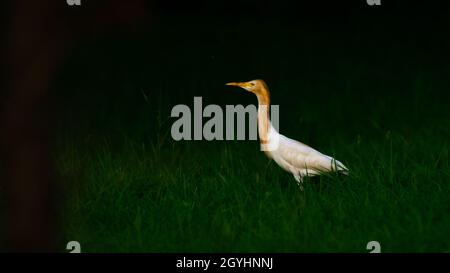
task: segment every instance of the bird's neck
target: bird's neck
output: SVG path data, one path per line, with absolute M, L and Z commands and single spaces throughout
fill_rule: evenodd
M 257 95 L 258 103 L 258 132 L 261 144 L 267 144 L 269 139 L 268 138 L 270 127 L 269 110 L 270 112 L 270 95 L 268 90 L 264 88 L 261 91 L 256 94 Z

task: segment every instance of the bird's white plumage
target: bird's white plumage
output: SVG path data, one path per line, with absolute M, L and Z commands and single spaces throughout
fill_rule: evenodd
M 347 173 L 348 169 L 340 162 L 329 156 L 323 154 L 307 145 L 279 134 L 270 123 L 267 146 L 263 147 L 267 155 L 273 159 L 278 165 L 286 171 L 292 173 L 297 182 L 302 182 L 303 177 L 308 176 L 314 176 L 324 172 L 341 171 Z

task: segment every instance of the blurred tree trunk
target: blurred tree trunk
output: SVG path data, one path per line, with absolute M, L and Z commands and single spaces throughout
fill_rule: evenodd
M 145 14 L 144 1 L 137 0 L 133 1 L 95 1 L 95 4 L 87 5 L 88 1 L 82 1 L 82 6 L 68 6 L 66 1 L 35 1 L 15 0 L 3 5 L 9 10 L 5 25 L 6 35 L 6 43 L 3 50 L 5 62 L 4 86 L 2 95 L 1 138 L 4 179 L 1 179 L 3 195 L 5 199 L 5 251 L 30 251 L 34 252 L 64 250 L 65 245 L 57 245 L 59 233 L 58 225 L 59 205 L 57 200 L 60 195 L 54 161 L 52 155 L 54 148 L 54 121 L 58 115 L 55 111 L 54 96 L 50 92 L 51 86 L 67 52 L 77 40 L 87 34 L 95 35 L 109 27 L 135 27 Z

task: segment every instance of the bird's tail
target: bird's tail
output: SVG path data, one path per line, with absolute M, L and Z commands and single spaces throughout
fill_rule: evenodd
M 333 170 L 341 173 L 345 175 L 349 175 L 349 170 L 344 164 L 337 160 L 333 159 L 332 160 L 332 166 Z

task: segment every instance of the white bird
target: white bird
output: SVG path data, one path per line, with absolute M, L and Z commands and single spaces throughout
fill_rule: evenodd
M 303 143 L 286 137 L 278 133 L 276 129 L 273 127 L 269 118 L 270 96 L 269 90 L 266 84 L 263 80 L 253 80 L 248 82 L 233 82 L 225 84 L 231 86 L 237 86 L 255 94 L 258 100 L 258 133 L 262 150 L 282 168 L 286 171 L 292 173 L 299 186 L 302 188 L 303 178 L 322 174 L 328 172 L 341 172 L 348 175 L 348 169 L 340 162 L 329 156 L 325 155 Z

